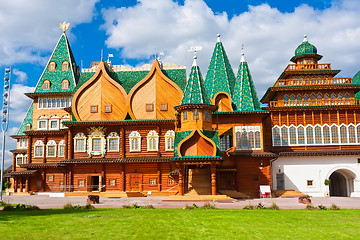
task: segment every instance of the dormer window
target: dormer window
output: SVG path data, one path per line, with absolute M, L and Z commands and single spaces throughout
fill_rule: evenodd
M 62 65 L 62 69 L 63 71 L 67 71 L 69 68 L 69 63 L 66 61 L 64 61 Z
M 66 79 L 65 78 L 62 82 L 62 89 L 69 89 L 69 81 Z
M 49 70 L 51 71 L 55 71 L 56 67 L 56 63 L 54 62 L 50 62 L 49 66 Z
M 27 123 L 25 129 L 25 131 L 30 131 L 31 129 L 31 124 L 29 123 Z
M 49 80 L 45 80 L 43 83 L 43 90 L 49 90 L 50 88 L 50 81 Z
M 199 112 L 196 108 L 193 112 L 193 120 L 195 120 L 199 119 Z

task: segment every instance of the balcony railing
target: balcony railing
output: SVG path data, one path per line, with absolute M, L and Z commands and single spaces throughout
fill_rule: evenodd
M 314 85 L 326 85 L 345 84 L 352 84 L 352 78 L 315 78 L 313 79 L 280 79 L 276 82 L 275 87 L 282 86 L 295 86 Z
M 331 64 L 290 64 L 286 67 L 285 71 L 293 71 L 310 70 L 331 70 Z
M 297 107 L 318 106 L 326 106 L 353 105 L 360 105 L 360 100 L 358 99 L 344 99 L 340 100 L 334 99 L 336 100 L 292 100 L 286 101 L 282 100 L 276 101 L 272 101 L 269 103 L 269 107 L 293 107 L 293 106 Z

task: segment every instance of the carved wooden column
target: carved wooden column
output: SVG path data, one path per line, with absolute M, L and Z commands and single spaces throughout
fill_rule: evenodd
M 126 191 L 126 181 L 125 168 L 125 164 L 121 164 L 121 182 L 122 180 L 121 185 L 121 189 L 119 190 L 123 191 Z
M 33 148 L 32 143 L 32 136 L 28 136 L 28 143 L 27 156 L 28 154 L 27 159 L 27 163 L 31 163 L 32 155 L 32 146 Z
M 178 186 L 179 195 L 182 196 L 184 195 L 184 181 L 183 177 L 184 173 L 184 167 L 181 163 L 181 165 L 179 165 L 179 188 Z
M 17 192 L 17 177 L 14 177 L 14 192 Z
M 46 189 L 46 175 L 45 170 L 44 168 L 42 174 L 41 172 L 42 178 L 42 188 L 45 193 Z
M 158 182 L 157 180 L 158 184 L 158 191 L 160 192 L 162 189 L 162 183 L 161 179 L 162 181 L 161 176 L 161 166 L 159 162 L 157 166 L 158 172 Z
M 25 192 L 29 192 L 29 177 L 26 177 L 25 182 Z
M 69 138 L 68 136 L 70 131 L 67 131 L 65 135 L 65 140 L 64 138 L 65 146 L 67 146 L 69 145 Z M 67 159 L 68 159 L 68 148 L 66 147 L 64 147 L 64 158 Z
M 125 129 L 126 128 L 122 127 L 120 132 L 121 134 L 120 138 L 121 144 L 122 147 L 120 151 L 121 151 L 121 157 L 124 158 L 125 158 L 126 154 L 126 134 Z
M 16 164 L 17 166 L 16 159 L 16 155 L 18 154 L 13 153 L 13 161 L 12 170 L 13 172 L 16 171 Z
M 46 148 L 47 145 L 47 136 L 44 136 L 43 139 L 44 146 L 43 149 L 43 163 L 46 163 L 47 147 Z
M 73 152 L 74 146 L 73 148 L 73 143 L 72 134 L 70 128 L 69 128 L 67 136 L 68 137 L 67 144 L 68 142 L 67 146 L 68 156 L 67 154 L 68 159 L 73 159 L 74 157 Z
M 20 180 L 20 192 L 23 192 L 23 177 L 21 177 Z
M 102 177 L 101 186 L 98 187 L 100 187 L 100 191 L 103 192 L 104 190 L 106 191 L 106 181 L 105 168 L 105 164 L 102 164 Z M 104 186 L 105 184 L 105 187 L 102 186 Z
M 215 163 L 212 163 L 211 166 L 211 193 L 212 195 L 216 195 L 216 167 Z

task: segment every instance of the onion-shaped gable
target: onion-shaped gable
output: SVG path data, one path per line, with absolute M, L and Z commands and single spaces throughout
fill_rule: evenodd
M 109 76 L 105 62 L 101 61 L 97 70 L 93 77 L 83 84 L 74 94 L 72 102 L 72 111 L 74 116 L 77 121 L 86 121 L 93 120 L 91 121 L 112 120 L 124 120 L 127 114 L 126 101 L 127 94 L 123 87 L 116 81 Z
M 126 102 L 128 113 L 132 119 L 171 119 L 175 118 L 175 111 L 174 107 L 180 104 L 182 98 L 183 92 L 180 87 L 163 73 L 160 67 L 158 60 L 154 60 L 150 71 L 147 76 L 135 85 L 128 94 Z
M 179 157 L 192 156 L 211 156 L 215 157 L 217 153 L 217 149 L 216 145 L 213 140 L 204 135 L 199 129 L 197 129 L 192 131 L 190 135 L 181 141 L 178 145 L 178 153 Z

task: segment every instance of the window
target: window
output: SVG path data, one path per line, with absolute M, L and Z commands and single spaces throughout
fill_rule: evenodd
M 165 151 L 173 151 L 174 149 L 175 132 L 172 130 L 168 130 L 165 135 Z
M 314 138 L 313 131 L 313 127 L 309 125 L 309 126 L 306 127 L 306 138 L 307 144 L 314 144 Z
M 86 148 L 85 141 L 86 141 L 86 137 L 84 133 L 80 132 L 76 134 L 74 138 L 74 151 L 77 152 L 85 152 Z
M 357 125 L 356 129 L 357 135 L 357 142 L 360 143 L 360 125 Z
M 62 69 L 63 71 L 67 71 L 69 67 L 69 63 L 66 61 L 64 61 L 62 65 Z
M 71 105 L 71 103 L 70 98 L 67 98 L 66 101 L 66 107 L 70 107 Z
M 56 63 L 54 62 L 50 62 L 49 65 L 49 70 L 51 71 L 55 71 L 56 67 Z
M 17 143 L 19 143 L 18 147 L 21 148 L 27 148 L 28 146 L 28 139 L 24 138 L 21 138 L 17 141 L 20 141 Z
M 50 81 L 49 80 L 45 80 L 43 83 L 43 90 L 49 90 L 50 88 Z
M 78 184 L 81 188 L 82 187 L 85 185 L 85 181 L 83 180 L 79 180 Z
M 324 144 L 330 144 L 330 130 L 329 126 L 325 125 L 323 128 L 323 138 Z
M 50 140 L 49 142 L 48 140 L 47 147 L 47 157 L 56 157 L 56 151 L 57 145 L 55 141 L 54 140 Z
M 261 130 L 260 126 L 237 126 L 235 127 L 236 145 L 236 149 L 239 150 L 261 150 Z
M 320 126 L 316 126 L 314 130 L 315 130 L 315 144 L 322 144 L 322 133 L 321 128 Z
M 307 180 L 307 186 L 313 186 L 313 180 Z
M 304 127 L 300 125 L 297 130 L 298 134 L 298 144 L 300 145 L 305 144 L 305 132 Z
M 168 178 L 168 185 L 173 185 L 174 184 L 174 180 L 172 178 Z
M 232 135 L 221 135 L 220 138 L 220 151 L 224 151 L 223 152 L 227 150 L 232 147 L 232 139 L 233 139 Z
M 50 130 L 58 130 L 59 128 L 59 120 L 57 119 L 53 119 L 55 120 L 50 120 Z
M 16 165 L 19 166 L 22 164 L 23 164 L 23 154 L 17 154 L 16 157 Z
M 98 106 L 96 105 L 91 105 L 90 108 L 90 112 L 93 113 L 97 113 L 98 111 Z
M 115 186 L 116 184 L 116 180 L 114 179 L 110 179 L 109 182 L 110 187 L 111 186 Z
M 160 106 L 160 110 L 163 111 L 167 111 L 168 110 L 168 106 L 167 103 L 162 103 Z
M 188 113 L 189 112 L 185 111 L 183 113 L 183 119 L 184 121 L 188 120 Z
M 281 144 L 284 146 L 288 145 L 288 128 L 285 126 L 284 125 L 281 129 Z
M 141 150 L 141 136 L 139 132 L 135 131 L 134 131 L 130 133 L 129 138 L 130 148 L 130 152 L 140 152 Z
M 289 101 L 289 98 L 286 94 L 284 97 L 284 101 Z
M 156 185 L 156 179 L 150 179 L 150 185 Z
M 47 124 L 48 120 L 38 120 L 38 130 L 47 130 Z M 40 118 L 44 119 L 44 117 L 42 117 Z
M 289 135 L 290 145 L 293 145 L 297 143 L 296 138 L 296 128 L 293 126 L 292 125 L 289 129 Z
M 340 126 L 340 139 L 342 144 L 344 144 L 348 143 L 347 128 L 345 125 L 341 125 L 343 126 Z
M 37 140 L 35 143 L 34 152 L 34 157 L 43 157 L 44 155 L 44 144 L 41 140 Z
M 107 141 L 108 139 L 108 151 L 111 152 L 115 152 L 119 151 L 119 134 L 116 132 L 111 132 L 108 136 Z
M 111 113 L 112 111 L 112 105 L 108 104 L 110 105 L 105 105 L 105 113 Z
M 43 107 L 43 103 L 42 99 L 39 99 L 38 102 L 38 109 L 42 109 Z
M 25 129 L 26 131 L 30 131 L 31 129 L 31 124 L 29 123 L 27 123 Z
M 279 146 L 281 145 L 280 140 L 281 139 L 280 132 L 280 128 L 276 126 L 272 129 L 273 141 L 273 145 L 275 146 Z
M 65 79 L 62 81 L 62 89 L 69 89 L 69 81 Z
M 40 188 L 42 186 L 42 182 L 41 181 L 37 181 L 36 183 L 36 187 Z
M 58 151 L 58 157 L 64 157 L 65 149 L 65 142 L 66 141 L 62 140 L 59 142 Z
M 52 108 L 52 100 L 50 99 L 49 98 L 47 102 L 48 102 L 47 108 Z
M 338 144 L 339 142 L 338 126 L 334 125 L 332 126 L 331 127 L 331 135 L 332 143 Z
M 101 140 L 103 139 L 99 138 L 93 138 L 92 141 L 92 151 L 101 151 Z
M 348 129 L 349 143 L 356 143 L 355 128 L 355 126 L 353 125 L 349 125 Z
M 193 109 L 193 120 L 199 119 L 199 112 L 196 108 L 194 111 Z
M 151 112 L 154 111 L 154 105 L 152 103 L 149 103 L 145 104 L 145 109 L 147 112 Z
M 205 120 L 210 120 L 210 116 L 209 111 L 205 111 Z
M 62 129 L 64 129 L 69 128 L 63 124 L 63 122 L 68 121 L 70 120 L 68 115 L 66 115 L 68 114 L 64 115 L 60 121 L 60 128 Z
M 54 180 L 54 176 L 53 175 L 49 175 L 48 177 L 48 181 L 53 181 Z
M 61 108 L 65 108 L 66 107 L 65 103 L 66 105 L 66 100 L 65 99 L 61 99 Z
M 158 143 L 159 137 L 158 133 L 154 130 L 153 130 L 149 131 L 149 132 L 147 136 L 147 151 L 158 151 Z
M 61 100 L 59 97 L 57 100 L 57 104 L 56 108 L 61 108 Z

